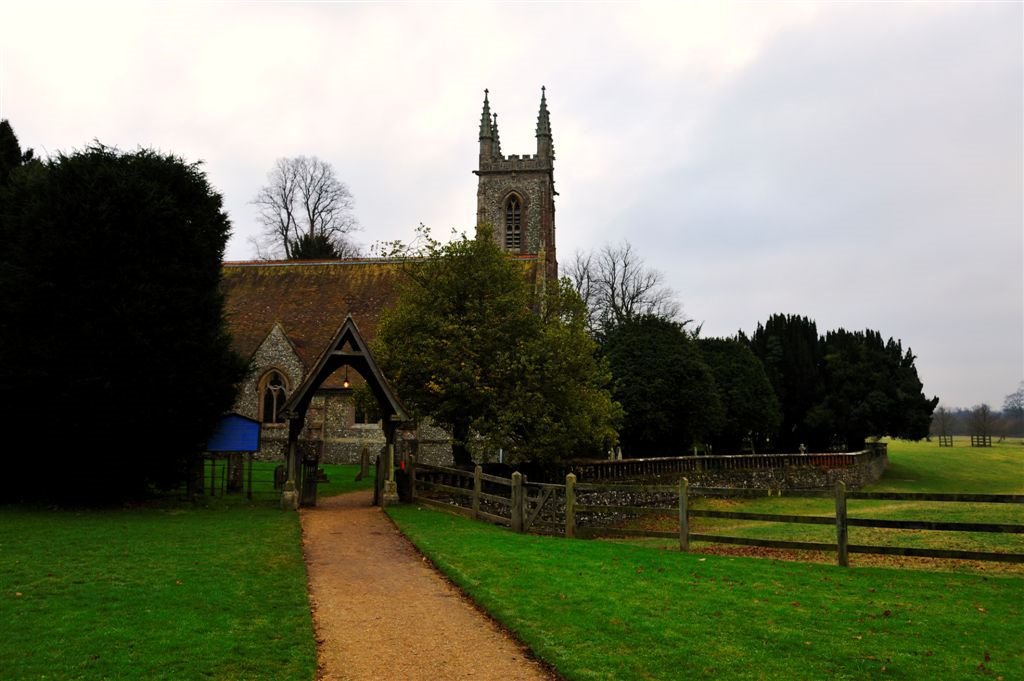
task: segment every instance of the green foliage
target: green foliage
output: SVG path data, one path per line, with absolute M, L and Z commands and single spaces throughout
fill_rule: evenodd
M 23 153 L 17 138 L 8 120 L 4 119 L 0 121 L 0 186 L 7 184 L 15 169 L 32 161 L 34 155 L 31 149 Z
M 597 359 L 596 345 L 587 332 L 587 308 L 567 279 L 548 289 L 542 314 L 540 331 L 527 344 L 525 352 L 516 358 L 518 382 L 513 385 L 512 406 L 499 415 L 499 432 L 512 461 L 521 460 L 555 462 L 577 457 L 600 455 L 618 442 L 616 428 L 622 421 L 622 408 L 613 400 L 607 388 L 611 381 L 611 374 L 606 362 Z
M 818 451 L 833 449 L 858 449 L 867 438 L 887 435 L 910 439 L 926 437 L 938 399 L 924 397 L 911 350 L 904 352 L 899 341 L 890 339 L 885 343 L 878 331 L 850 332 L 840 328 L 819 338 L 815 323 L 805 317 L 773 315 L 763 327 L 760 323 L 749 343 L 752 350 L 761 360 L 781 405 L 783 416 L 776 447 L 783 450 L 796 450 L 801 444 Z
M 4 634 L 0 639 L 0 677 L 8 681 L 19 679 L 264 679 L 310 681 L 316 672 L 316 650 L 307 594 L 298 514 L 281 512 L 276 503 L 263 507 L 173 508 L 100 511 L 67 511 L 2 508 L 0 518 L 0 609 L 3 613 Z
M 1024 652 L 1019 644 L 1024 586 L 1022 578 L 871 568 L 852 568 L 683 553 L 602 542 L 522 535 L 432 510 L 401 506 L 387 509 L 405 534 L 462 589 L 567 679 L 763 679 L 970 678 L 979 674 L 1011 679 L 1024 675 Z
M 187 462 L 203 445 L 218 417 L 233 404 L 236 383 L 244 373 L 244 362 L 232 351 L 224 323 L 219 285 L 222 254 L 230 228 L 219 197 L 196 165 L 146 150 L 123 154 L 101 145 L 67 156 L 61 155 L 31 172 L 20 172 L 4 191 L 0 219 L 0 285 L 6 293 L 0 301 L 0 388 L 3 412 L 24 437 L 46 443 L 45 456 L 34 447 L 10 453 L 4 462 L 15 485 L 4 485 L 4 495 L 82 495 L 101 498 L 138 494 L 151 484 L 174 487 L 184 479 Z M 83 450 L 95 453 L 89 461 L 81 458 Z
M 587 453 L 613 442 L 616 408 L 603 386 L 608 372 L 593 358 L 595 348 L 586 336 L 581 303 L 566 285 L 550 292 L 545 301 L 535 300 L 523 269 L 488 238 L 458 238 L 443 246 L 422 229 L 423 246 L 409 264 L 396 306 L 384 314 L 377 335 L 375 353 L 405 403 L 420 416 L 427 416 L 452 432 L 455 463 L 470 463 L 470 446 L 480 448 L 483 455 L 502 447 L 512 460 L 551 461 Z M 402 252 L 402 245 L 390 244 L 390 253 Z
M 805 317 L 782 315 L 773 315 L 762 327 L 760 323 L 749 342 L 753 352 L 762 361 L 767 376 L 778 398 L 782 412 L 782 419 L 776 443 L 778 449 L 794 451 L 802 444 L 809 445 L 828 439 L 827 429 L 822 428 L 815 408 L 824 397 L 825 387 L 822 366 L 823 361 L 815 322 Z
M 910 350 L 903 351 L 900 342 L 890 339 L 884 343 L 878 331 L 850 332 L 841 329 L 827 333 L 824 340 L 826 396 L 823 406 L 834 437 L 851 449 L 859 448 L 867 437 L 887 435 L 914 441 L 927 436 L 932 415 L 939 398 L 928 399 L 924 397 L 914 363 L 915 358 Z
M 340 253 L 336 245 L 328 235 L 322 234 L 303 234 L 291 241 L 291 246 L 289 250 L 289 259 L 298 260 L 336 259 L 340 257 Z
M 621 433 L 624 454 L 631 457 L 652 456 L 677 456 L 687 453 L 694 444 L 705 442 L 721 427 L 725 413 L 711 369 L 703 360 L 696 342 L 683 330 L 682 324 L 652 315 L 645 315 L 631 319 L 611 328 L 606 335 L 601 349 L 614 375 L 613 396 L 625 408 L 626 420 Z
M 778 401 L 761 363 L 745 344 L 735 339 L 706 338 L 697 340 L 703 359 L 711 369 L 725 412 L 721 426 L 710 439 L 716 451 L 720 453 L 739 452 L 748 444 L 756 450 L 764 449 L 768 439 L 775 434 L 781 421 L 781 413 Z

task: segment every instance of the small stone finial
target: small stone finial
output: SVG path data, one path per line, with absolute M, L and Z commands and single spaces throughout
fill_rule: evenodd
M 498 117 L 497 113 L 493 113 L 493 128 L 494 150 L 496 156 L 501 156 L 501 150 L 500 135 L 498 127 Z
M 549 115 L 546 102 L 546 87 L 542 85 L 542 94 L 538 116 L 536 134 L 539 137 L 544 136 L 551 137 L 551 131 Z
M 479 137 L 482 139 L 492 137 L 491 118 L 488 95 L 489 91 L 485 88 L 485 95 L 481 117 Z

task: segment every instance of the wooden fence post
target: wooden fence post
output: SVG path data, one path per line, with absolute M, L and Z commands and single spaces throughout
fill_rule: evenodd
M 848 553 L 847 549 L 848 539 L 847 509 L 846 500 L 846 487 L 844 481 L 837 481 L 835 491 L 835 503 L 837 546 L 837 558 L 839 566 L 848 567 Z
M 566 477 L 565 485 L 566 501 L 565 538 L 574 538 L 576 526 L 575 517 L 576 495 L 575 487 L 576 483 L 576 477 L 573 473 L 569 473 Z
M 474 468 L 473 488 L 472 505 L 473 519 L 479 519 L 480 507 L 480 497 L 482 489 L 482 467 L 478 464 Z
M 511 501 L 511 530 L 518 532 L 523 532 L 523 495 L 522 474 L 517 471 L 512 474 Z
M 688 552 L 689 546 L 688 498 L 688 478 L 682 477 L 679 482 L 679 488 L 678 492 L 679 498 L 679 540 L 681 552 Z

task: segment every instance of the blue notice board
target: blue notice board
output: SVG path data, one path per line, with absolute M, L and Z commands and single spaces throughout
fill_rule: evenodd
M 261 424 L 256 420 L 233 413 L 222 417 L 206 446 L 206 451 L 213 452 L 254 452 L 259 450 L 260 440 Z

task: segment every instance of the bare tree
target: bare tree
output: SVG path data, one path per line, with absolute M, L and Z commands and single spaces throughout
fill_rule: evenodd
M 950 436 L 953 434 L 954 416 L 945 406 L 939 406 L 934 412 L 932 417 L 931 428 L 933 434 L 940 436 Z
M 316 157 L 299 156 L 278 159 L 269 173 L 267 184 L 261 188 L 252 203 L 259 207 L 259 220 L 264 226 L 263 239 L 257 242 L 258 255 L 294 257 L 344 257 L 359 254 L 358 246 L 351 241 L 351 234 L 359 228 L 353 213 L 354 199 L 347 185 L 338 179 L 332 166 Z
M 973 407 L 968 418 L 970 431 L 972 435 L 983 436 L 991 436 L 994 429 L 997 424 L 995 415 L 988 404 L 983 403 Z
M 685 324 L 690 320 L 681 320 L 681 307 L 673 290 L 666 285 L 661 272 L 647 268 L 642 258 L 638 256 L 627 241 L 615 245 L 607 244 L 595 252 L 583 253 L 577 251 L 567 268 L 567 274 L 588 308 L 592 333 L 600 334 L 620 323 L 645 315 L 651 315 Z
M 1005 418 L 1013 424 L 1013 434 L 1019 436 L 1024 435 L 1024 381 L 1022 381 L 1017 390 L 1005 397 L 1003 408 L 1003 414 Z

